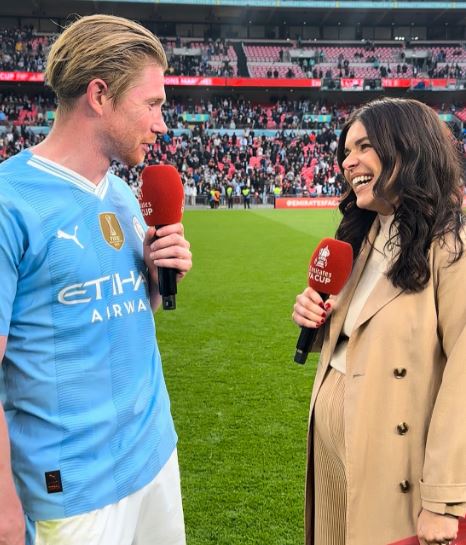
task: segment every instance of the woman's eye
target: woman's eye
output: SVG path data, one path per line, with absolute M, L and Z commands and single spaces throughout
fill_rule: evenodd
M 361 150 L 363 150 L 368 149 L 372 147 L 369 143 L 364 143 L 362 144 L 361 145 Z

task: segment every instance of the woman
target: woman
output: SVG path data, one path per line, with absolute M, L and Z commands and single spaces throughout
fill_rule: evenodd
M 466 259 L 462 208 L 462 185 L 460 159 L 448 129 L 430 108 L 415 100 L 385 99 L 372 102 L 353 113 L 342 131 L 337 152 L 338 161 L 349 187 L 339 206 L 343 216 L 336 237 L 352 244 L 355 258 L 352 275 L 340 295 L 324 303 L 318 293 L 309 288 L 297 296 L 292 318 L 299 326 L 322 327 L 321 355 L 312 392 L 306 501 L 306 545 L 385 545 L 418 534 L 421 545 L 446 544 L 456 537 L 459 516 L 466 514 L 466 315 L 466 298 L 462 292 L 466 279 Z

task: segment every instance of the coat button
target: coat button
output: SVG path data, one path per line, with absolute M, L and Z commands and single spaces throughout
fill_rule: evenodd
M 399 483 L 400 488 L 402 493 L 406 493 L 410 490 L 410 486 L 411 486 L 408 480 L 404 480 Z
M 397 431 L 399 435 L 405 435 L 407 432 L 409 428 L 407 424 L 404 422 L 403 422 L 397 425 Z
M 393 372 L 395 378 L 400 379 L 405 377 L 407 373 L 407 372 L 406 368 L 395 368 Z

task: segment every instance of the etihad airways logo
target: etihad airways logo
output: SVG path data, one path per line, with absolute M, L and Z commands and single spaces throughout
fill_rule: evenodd
M 147 298 L 137 297 L 136 294 L 142 287 L 145 288 L 147 282 L 145 277 L 141 272 L 137 273 L 131 269 L 128 277 L 124 278 L 118 273 L 104 276 L 81 283 L 77 283 L 69 285 L 60 290 L 57 298 L 59 303 L 66 305 L 71 305 L 84 304 L 91 305 L 91 323 L 100 322 L 113 318 L 117 318 L 137 312 L 148 311 Z M 101 306 L 92 308 L 93 303 L 104 300 L 104 290 L 110 289 L 113 297 L 125 295 L 130 297 L 117 303 L 106 305 L 103 309 Z

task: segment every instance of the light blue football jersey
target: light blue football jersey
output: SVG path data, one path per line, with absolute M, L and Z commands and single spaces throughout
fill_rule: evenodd
M 4 366 L 6 399 L 4 405 L 9 427 L 14 475 L 25 512 L 33 520 L 55 519 L 90 511 L 118 501 L 149 483 L 163 466 L 175 448 L 176 438 L 156 340 L 142 248 L 145 226 L 137 202 L 128 186 L 116 176 L 109 174 L 96 186 L 74 172 L 25 150 L 0 165 L 0 335 L 8 336 Z

